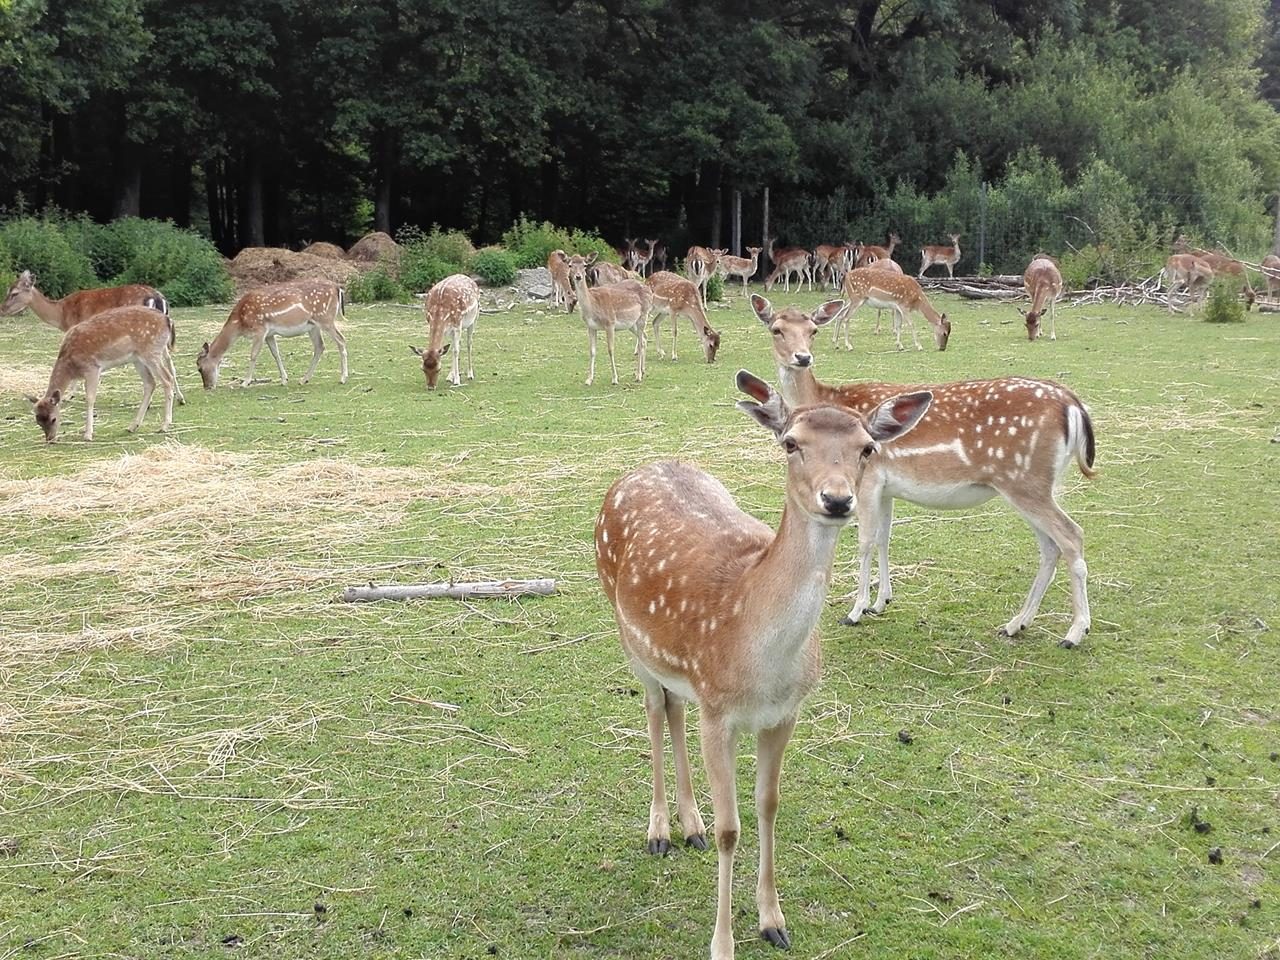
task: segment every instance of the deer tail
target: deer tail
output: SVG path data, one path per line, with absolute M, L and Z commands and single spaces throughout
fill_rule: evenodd
M 1096 453 L 1096 445 L 1095 434 L 1091 418 L 1086 408 L 1082 405 L 1072 404 L 1067 410 L 1067 444 L 1069 452 L 1073 455 L 1082 474 L 1087 478 L 1093 478 L 1097 472 L 1094 468 Z

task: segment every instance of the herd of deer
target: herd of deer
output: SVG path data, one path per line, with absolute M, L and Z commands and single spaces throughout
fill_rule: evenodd
M 1244 263 L 1224 253 L 1192 247 L 1185 236 L 1179 236 L 1174 243 L 1174 253 L 1168 259 L 1161 273 L 1168 286 L 1167 306 L 1170 311 L 1174 310 L 1173 295 L 1180 291 L 1186 293 L 1193 305 L 1198 301 L 1202 304 L 1207 298 L 1209 285 L 1216 276 L 1228 276 L 1240 278 L 1243 282 L 1243 289 L 1247 311 L 1256 301 L 1256 292 L 1252 286 Z M 1280 256 L 1270 252 L 1260 263 L 1267 298 L 1272 298 L 1280 294 Z

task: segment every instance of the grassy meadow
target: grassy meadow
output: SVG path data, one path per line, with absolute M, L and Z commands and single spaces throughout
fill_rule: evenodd
M 686 958 L 706 955 L 714 923 L 715 851 L 645 855 L 649 775 L 644 709 L 594 573 L 591 526 L 607 485 L 632 466 L 667 456 L 694 461 L 722 480 L 747 510 L 772 523 L 780 516 L 783 454 L 732 402 L 739 366 L 774 380 L 767 336 L 740 295 L 710 316 L 724 338 L 719 362 L 708 367 L 687 324 L 676 363 L 651 356 L 645 383 L 633 383 L 630 334 L 619 336 L 620 386 L 610 386 L 603 339 L 595 386 L 585 387 L 586 338 L 580 318 L 529 305 L 479 318 L 475 382 L 429 394 L 409 345 L 426 339 L 418 306 L 349 307 L 350 381 L 340 386 L 332 348 L 307 386 L 308 340 L 280 341 L 292 381 L 228 389 L 245 368 L 247 343 L 236 345 L 217 392 L 201 391 L 193 357 L 226 317 L 226 308 L 178 310 L 176 362 L 188 401 L 161 436 L 158 401 L 138 435 L 124 432 L 140 393 L 131 368 L 104 377 L 94 443 L 81 442 L 82 397 L 69 402 L 58 444 L 45 446 L 22 391 L 42 392 L 59 338 L 30 314 L 0 322 L 0 958 L 255 956 L 277 958 Z M 825 680 L 806 705 L 787 756 L 778 837 L 779 886 L 797 958 L 1280 958 L 1280 315 L 1220 327 L 1154 308 L 1060 307 L 1057 342 L 1028 342 L 1013 306 L 940 299 L 956 324 L 949 350 L 898 353 L 865 308 L 854 320 L 855 351 L 837 353 L 824 333 L 815 347 L 820 378 L 925 382 L 1015 374 L 1061 379 L 1090 404 L 1098 434 L 1098 478 L 1068 472 L 1061 502 L 1084 528 L 1094 629 L 1078 651 L 1055 646 L 1070 620 L 1065 574 L 1053 583 L 1034 626 L 1014 643 L 995 636 L 1030 587 L 1038 556 L 1031 530 L 1003 501 L 944 515 L 898 503 L 892 550 L 896 600 L 884 616 L 839 627 L 854 590 L 856 532 L 845 532 L 823 623 Z M 555 576 L 559 595 L 517 602 L 336 603 L 344 584 Z M 773 955 L 755 936 L 752 740 L 740 756 L 739 958 Z M 821 295 L 775 293 L 775 303 L 817 304 Z M 711 817 L 699 762 L 694 782 Z M 265 350 L 257 376 L 275 377 Z

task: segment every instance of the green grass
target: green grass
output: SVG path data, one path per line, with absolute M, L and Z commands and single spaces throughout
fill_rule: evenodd
M 715 853 L 647 857 L 648 761 L 643 708 L 593 571 L 592 519 L 608 483 L 635 464 L 675 455 L 703 465 L 767 522 L 779 516 L 784 459 L 759 428 L 733 409 L 732 373 L 741 366 L 772 379 L 768 339 L 739 296 L 711 317 L 724 336 L 719 362 L 707 367 L 686 325 L 678 363 L 651 358 L 645 383 L 631 382 L 631 337 L 619 338 L 622 385 L 585 387 L 586 341 L 580 318 L 523 308 L 479 319 L 475 383 L 430 394 L 408 345 L 425 339 L 416 308 L 350 308 L 351 380 L 341 387 L 332 350 L 310 385 L 224 387 L 243 371 L 247 346 L 237 346 L 218 392 L 201 392 L 193 358 L 226 309 L 178 310 L 177 363 L 189 398 L 164 439 L 155 408 L 138 436 L 124 433 L 139 391 L 130 370 L 105 377 L 94 443 L 79 441 L 83 401 L 71 400 L 62 443 L 44 446 L 19 387 L 40 388 L 58 336 L 29 316 L 0 324 L 0 833 L 18 844 L 0 855 L 0 957 L 203 956 L 322 957 L 685 957 L 706 955 L 714 919 Z M 1280 949 L 1279 505 L 1280 318 L 1256 315 L 1228 329 L 1149 309 L 1060 308 L 1057 341 L 1029 343 L 1013 306 L 949 302 L 955 331 L 948 352 L 897 353 L 861 313 L 851 354 L 818 340 L 818 376 L 924 382 L 1019 373 L 1064 380 L 1090 404 L 1098 432 L 1099 478 L 1068 472 L 1062 503 L 1085 528 L 1094 630 L 1077 652 L 1056 647 L 1070 617 L 1065 575 L 1052 586 L 1035 626 L 1014 644 L 995 637 L 1028 588 L 1038 558 L 1031 531 L 1002 501 L 948 515 L 899 504 L 892 553 L 897 580 L 894 606 L 855 629 L 837 626 L 855 582 L 855 533 L 844 535 L 822 631 L 826 668 L 788 751 L 779 824 L 779 881 L 796 957 L 945 957 L 1274 958 Z M 517 603 L 335 604 L 343 584 L 450 577 L 557 576 L 559 596 Z M 755 814 L 749 799 L 752 743 L 744 740 L 739 779 L 744 830 L 735 895 L 740 958 L 772 955 L 754 936 Z M 309 343 L 281 341 L 292 377 L 304 373 Z M 1213 829 L 1192 830 L 1193 807 Z

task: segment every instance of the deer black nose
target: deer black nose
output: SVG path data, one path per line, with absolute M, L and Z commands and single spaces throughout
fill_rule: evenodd
M 811 364 L 812 360 L 811 354 L 803 353 L 805 354 L 798 353 L 794 355 L 794 360 L 797 366 L 802 367 L 807 367 Z
M 835 497 L 823 492 L 821 495 L 821 500 L 824 507 L 828 513 L 834 516 L 847 516 L 850 512 L 853 500 L 852 496 Z

